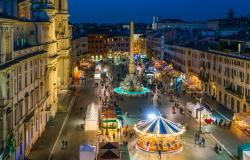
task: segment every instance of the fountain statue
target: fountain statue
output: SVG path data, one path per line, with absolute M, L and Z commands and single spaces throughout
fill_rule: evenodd
M 143 87 L 143 86 L 140 81 L 136 74 L 134 59 L 134 25 L 133 21 L 131 21 L 130 26 L 130 53 L 129 70 L 129 74 L 125 77 L 124 81 L 120 83 L 120 87 L 114 89 L 115 92 L 119 94 L 134 95 L 138 95 L 148 93 L 150 90 L 147 88 Z

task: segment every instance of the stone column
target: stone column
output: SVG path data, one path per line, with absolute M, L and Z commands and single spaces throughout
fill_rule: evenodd
M 3 41 L 4 37 L 4 33 L 3 28 L 4 27 L 0 26 L 0 63 L 3 63 L 5 61 L 4 56 L 4 46 L 3 48 L 4 44 L 3 42 L 5 41 Z
M 135 74 L 135 70 L 134 57 L 134 23 L 135 22 L 131 21 L 130 26 L 130 57 L 129 70 L 129 74 L 132 80 L 132 78 L 133 78 Z

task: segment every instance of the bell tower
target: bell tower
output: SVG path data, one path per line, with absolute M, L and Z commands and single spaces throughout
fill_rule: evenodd
M 31 0 L 18 0 L 18 17 L 20 18 L 27 19 L 31 19 L 31 7 L 32 3 L 31 5 Z
M 54 0 L 55 2 L 55 6 L 56 10 L 60 13 L 68 13 L 68 0 Z
M 58 42 L 58 47 L 57 49 L 59 57 L 58 58 L 57 68 L 60 68 L 57 70 L 58 78 L 58 88 L 63 89 L 64 89 L 68 88 L 69 82 L 69 57 L 71 49 L 70 40 L 70 33 L 69 28 L 70 30 L 69 23 L 68 4 L 68 0 L 55 0 L 55 24 L 56 38 Z

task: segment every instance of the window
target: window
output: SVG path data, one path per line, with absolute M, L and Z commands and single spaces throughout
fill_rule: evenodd
M 19 120 L 21 120 L 23 116 L 23 101 L 19 101 L 18 109 L 19 113 Z
M 62 0 L 59 0 L 58 5 L 58 10 L 61 11 L 62 9 Z
M 17 80 L 18 79 L 14 78 L 14 94 L 18 93 L 17 92 Z
M 25 87 L 27 87 L 28 83 L 28 75 L 26 71 L 25 76 Z
M 18 79 L 18 90 L 21 91 L 22 87 L 22 76 L 20 75 Z
M 29 102 L 28 95 L 25 95 L 25 114 L 28 115 L 28 107 L 29 109 L 28 105 L 29 107 Z
M 30 74 L 30 83 L 34 82 L 33 81 L 33 73 L 31 69 Z
M 14 107 L 15 115 L 15 124 L 17 124 L 19 120 L 18 119 L 18 111 L 17 104 L 13 105 L 16 107 Z
M 34 100 L 33 91 L 31 91 L 30 98 L 31 109 L 34 105 Z

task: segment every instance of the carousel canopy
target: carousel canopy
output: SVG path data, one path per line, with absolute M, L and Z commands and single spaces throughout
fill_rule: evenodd
M 182 134 L 185 130 L 182 126 L 178 124 L 166 119 L 159 115 L 154 119 L 147 120 L 143 122 L 141 122 L 134 126 L 136 131 L 148 134 L 168 135 L 171 135 Z

